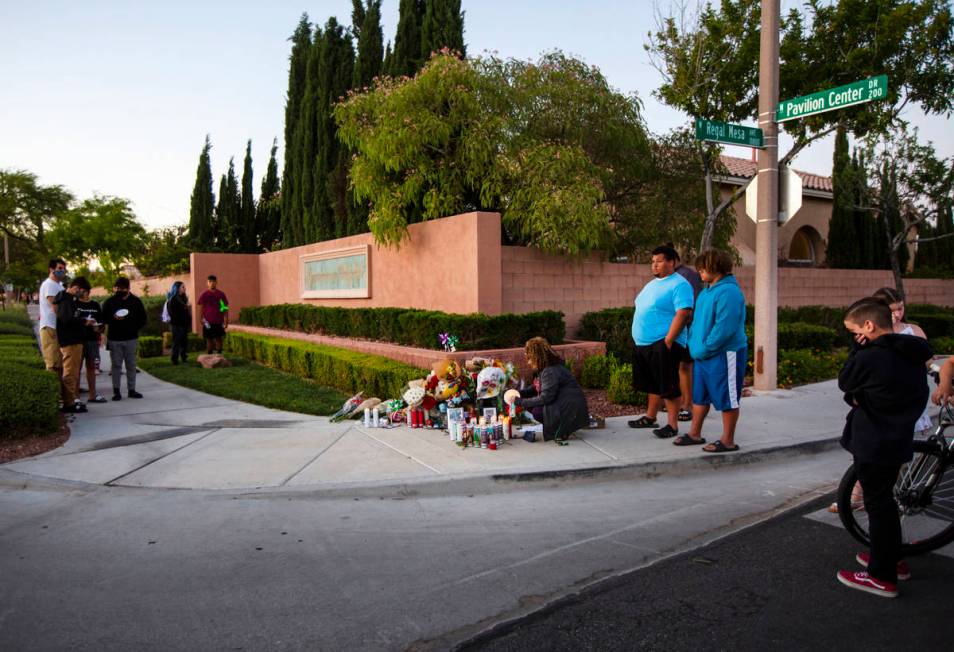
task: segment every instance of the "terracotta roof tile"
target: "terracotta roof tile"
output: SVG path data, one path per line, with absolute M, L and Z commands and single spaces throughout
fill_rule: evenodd
M 723 155 L 720 158 L 722 163 L 727 168 L 729 175 L 736 177 L 747 178 L 753 177 L 757 171 L 757 165 L 752 160 Z M 794 171 L 801 177 L 804 188 L 815 190 L 832 192 L 832 182 L 830 177 L 818 175 L 798 170 Z

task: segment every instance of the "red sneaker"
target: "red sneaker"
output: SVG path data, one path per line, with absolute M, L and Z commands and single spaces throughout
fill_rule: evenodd
M 897 585 L 886 582 L 883 582 L 870 577 L 866 571 L 856 572 L 841 570 L 836 575 L 836 579 L 847 587 L 867 592 L 881 597 L 894 598 L 898 596 Z
M 897 563 L 897 574 L 898 580 L 909 580 L 911 576 L 909 567 L 906 561 L 902 560 Z M 866 552 L 859 552 L 855 558 L 858 564 L 865 568 L 869 567 L 870 553 Z

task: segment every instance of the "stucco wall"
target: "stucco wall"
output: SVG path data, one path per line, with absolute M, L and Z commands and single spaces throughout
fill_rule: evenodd
M 312 304 L 351 307 L 411 307 L 458 313 L 483 312 L 496 315 L 501 312 L 501 288 L 500 215 L 475 212 L 408 226 L 409 238 L 397 249 L 376 246 L 370 233 L 263 254 L 258 265 L 262 305 L 299 302 Z M 356 299 L 302 299 L 299 288 L 299 258 L 304 255 L 326 252 L 366 244 L 371 245 L 369 258 L 371 297 Z
M 192 273 L 188 290 L 193 304 L 193 330 L 201 334 L 201 315 L 196 303 L 198 298 L 207 288 L 207 277 L 214 274 L 218 280 L 218 289 L 222 290 L 228 298 L 230 306 L 229 316 L 231 321 L 237 321 L 242 307 L 260 305 L 259 269 L 260 255 L 254 254 L 192 253 L 190 259 Z

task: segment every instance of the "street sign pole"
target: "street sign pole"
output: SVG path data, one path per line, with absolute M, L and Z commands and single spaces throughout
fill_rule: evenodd
M 779 89 L 779 31 L 780 15 L 779 0 L 762 0 L 760 46 L 758 120 L 766 146 L 758 152 L 758 191 L 756 232 L 754 385 L 756 390 L 775 390 L 777 386 L 777 330 L 778 210 L 778 126 L 776 119 Z

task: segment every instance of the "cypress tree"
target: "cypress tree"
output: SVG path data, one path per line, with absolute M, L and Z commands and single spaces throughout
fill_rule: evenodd
M 391 54 L 389 66 L 384 70 L 393 77 L 408 76 L 414 76 L 423 65 L 421 35 L 421 26 L 424 15 L 424 5 L 423 0 L 400 0 L 399 9 L 399 17 L 393 50 Z
M 854 205 L 856 192 L 853 182 L 853 166 L 849 155 L 847 133 L 843 127 L 838 127 L 836 135 L 833 158 L 832 184 L 833 188 L 832 215 L 829 225 L 827 255 L 827 261 L 830 267 L 839 268 L 856 268 L 859 263 L 859 243 L 855 229 L 855 214 Z
M 295 245 L 294 237 L 301 220 L 297 190 L 299 185 L 300 171 L 299 164 L 301 159 L 296 140 L 299 129 L 298 121 L 302 111 L 302 102 L 305 90 L 307 64 L 312 44 L 311 26 L 307 14 L 302 14 L 297 27 L 291 38 L 292 44 L 289 67 L 288 86 L 285 110 L 284 141 L 285 145 L 281 203 L 280 214 L 281 226 L 278 231 L 282 234 L 284 247 Z
M 256 239 L 255 220 L 256 208 L 253 193 L 253 175 L 251 145 L 252 141 L 248 140 L 244 161 L 241 188 L 240 207 L 239 211 L 241 227 L 239 241 L 239 251 L 247 253 L 252 253 L 256 251 Z
M 873 204 L 868 184 L 864 156 L 856 150 L 852 156 L 851 164 L 853 184 L 853 200 L 854 204 L 853 215 L 854 231 L 857 242 L 856 247 L 856 267 L 860 269 L 870 269 L 879 268 L 881 264 L 881 257 L 885 250 L 883 229 L 881 230 L 877 211 L 872 210 Z
M 351 38 L 333 16 L 327 23 L 323 32 L 316 98 L 316 154 L 314 160 L 314 194 L 312 198 L 310 241 L 328 240 L 344 233 L 347 220 L 346 204 L 347 190 L 347 168 L 350 157 L 343 152 L 343 146 L 337 138 L 337 128 L 332 115 L 333 105 L 345 96 L 353 81 L 355 56 Z
M 364 0 L 353 0 L 352 31 L 357 40 L 357 44 L 353 75 L 352 87 L 358 89 L 370 86 L 374 78 L 381 74 L 383 55 L 383 34 L 381 26 L 380 0 L 367 0 L 367 6 L 363 5 Z
M 426 0 L 421 30 L 421 57 L 424 62 L 429 60 L 431 53 L 446 48 L 458 52 L 463 58 L 466 54 L 463 36 L 464 30 L 464 16 L 460 9 L 460 0 Z
M 280 211 L 278 204 L 280 200 L 280 185 L 276 155 L 278 147 L 276 138 L 273 143 L 266 173 L 262 183 L 255 219 L 255 230 L 257 242 L 257 250 L 271 250 L 281 239 Z
M 391 71 L 393 63 L 393 58 L 391 44 L 389 40 L 386 45 L 382 65 L 382 69 L 383 73 L 387 75 L 391 75 Z
M 198 162 L 195 185 L 191 196 L 190 207 L 189 237 L 193 247 L 199 250 L 209 250 L 213 245 L 213 229 L 215 198 L 213 191 L 213 181 L 211 168 L 210 155 L 211 144 L 209 135 L 207 135 Z
M 240 213 L 241 203 L 238 180 L 235 173 L 234 158 L 230 158 L 228 173 L 222 177 L 220 184 L 220 194 L 216 212 L 217 217 L 216 222 L 217 227 L 216 244 L 220 250 L 229 252 L 238 251 L 239 235 L 241 231 L 241 217 Z
M 321 51 L 326 35 L 316 27 L 314 33 L 314 37 L 307 61 L 306 78 L 295 142 L 298 170 L 297 180 L 298 186 L 294 188 L 296 208 L 299 218 L 291 224 L 292 235 L 292 244 L 296 246 L 316 241 L 312 236 L 315 230 L 313 217 L 314 187 L 314 173 L 317 151 L 316 134 L 318 119 L 319 70 Z

